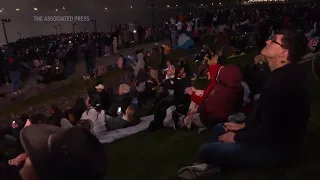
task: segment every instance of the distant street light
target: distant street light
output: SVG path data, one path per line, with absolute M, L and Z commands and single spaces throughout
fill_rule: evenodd
M 9 19 L 1 19 L 2 24 L 5 38 L 7 45 L 8 43 L 7 33 L 6 30 L 5 23 L 9 23 L 12 21 Z
M 57 34 L 58 34 L 57 30 L 57 26 L 54 26 L 56 33 Z
M 73 23 L 72 25 L 73 35 L 75 32 L 75 27 L 76 23 Z
M 90 21 L 94 22 L 94 29 L 96 33 L 97 31 L 97 21 L 96 20 L 92 20 Z
M 151 0 L 149 4 L 149 8 L 152 8 L 152 24 L 154 28 L 155 25 L 155 5 L 153 1 L 154 0 Z
M 62 33 L 62 25 L 60 23 L 58 26 L 60 29 L 60 33 Z

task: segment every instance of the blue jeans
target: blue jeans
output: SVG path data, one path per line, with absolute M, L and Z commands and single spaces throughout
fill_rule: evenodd
M 20 72 L 18 71 L 10 71 L 10 78 L 12 82 L 13 88 L 13 92 L 17 92 L 19 90 L 20 86 Z
M 266 166 L 282 165 L 286 164 L 288 160 L 292 157 L 283 150 L 280 150 L 271 146 L 265 145 L 248 145 L 240 143 L 230 143 L 218 142 L 218 137 L 226 132 L 222 124 L 218 124 L 213 131 L 213 142 L 211 143 L 203 144 L 200 148 L 198 152 L 198 157 L 201 161 L 211 165 L 222 167 L 235 167 L 239 166 L 243 167 Z

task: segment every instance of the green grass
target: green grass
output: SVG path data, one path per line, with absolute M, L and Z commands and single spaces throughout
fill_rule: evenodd
M 51 90 L 49 91 L 43 92 L 37 96 L 29 98 L 25 100 L 21 101 L 18 100 L 13 102 L 9 107 L 0 109 L 0 116 L 4 116 L 8 115 L 12 113 L 19 113 L 29 109 L 29 107 L 33 107 L 49 101 L 57 99 L 61 97 L 69 97 L 80 90 L 81 90 L 94 87 L 94 84 L 96 80 L 93 79 L 89 80 L 85 80 L 82 78 L 78 78 L 73 80 L 70 84 L 61 86 L 55 90 Z M 108 73 L 103 76 L 104 81 L 107 85 L 108 84 L 116 83 L 119 77 L 127 72 L 127 70 L 121 70 L 113 68 L 109 68 Z

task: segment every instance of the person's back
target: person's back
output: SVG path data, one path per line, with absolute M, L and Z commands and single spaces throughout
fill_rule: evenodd
M 92 126 L 91 128 L 91 132 L 100 140 L 105 134 L 107 130 L 106 131 L 105 120 L 105 112 L 106 111 L 102 110 L 98 112 L 96 109 L 92 108 L 83 113 L 81 119 L 83 120 L 87 120 L 91 121 Z

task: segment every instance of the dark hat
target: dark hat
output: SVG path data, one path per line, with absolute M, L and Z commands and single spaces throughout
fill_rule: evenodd
M 81 180 L 89 179 L 92 180 L 99 180 L 104 177 L 107 169 L 107 161 L 106 154 L 102 145 L 94 135 L 84 128 L 76 127 L 68 129 L 64 129 L 48 125 L 33 125 L 28 127 L 23 128 L 20 134 L 21 143 L 31 162 L 39 179 L 54 180 L 74 179 Z

